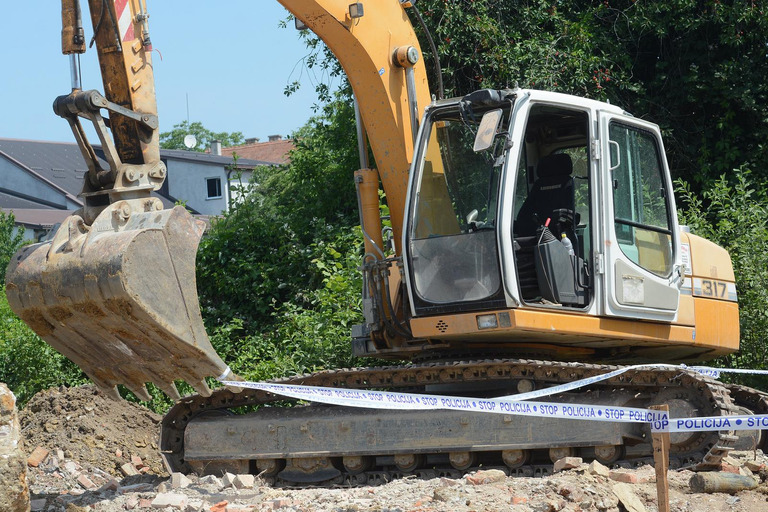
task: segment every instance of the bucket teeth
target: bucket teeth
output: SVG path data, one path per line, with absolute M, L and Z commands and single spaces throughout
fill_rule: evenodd
M 131 392 L 141 401 L 151 401 L 152 398 L 144 384 L 138 387 L 134 386 L 130 386 L 126 385 Z
M 194 388 L 200 396 L 208 397 L 212 394 L 211 390 L 207 384 L 204 380 L 201 380 L 196 382 L 190 383 Z
M 123 400 L 118 391 L 117 386 L 108 386 L 100 383 L 94 380 L 94 382 L 104 394 L 108 397 L 113 400 L 118 401 Z
M 180 401 L 181 397 L 176 386 L 174 382 L 169 382 L 165 383 L 156 383 L 157 387 L 158 387 L 168 396 L 175 401 Z

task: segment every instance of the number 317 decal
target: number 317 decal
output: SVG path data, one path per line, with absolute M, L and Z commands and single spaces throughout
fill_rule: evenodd
M 716 280 L 709 279 L 693 278 L 693 295 L 703 297 L 734 301 L 737 299 L 735 284 Z

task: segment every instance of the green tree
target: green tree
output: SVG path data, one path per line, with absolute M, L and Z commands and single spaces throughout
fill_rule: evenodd
M 687 0 L 671 0 L 663 3 L 628 0 L 545 2 L 478 0 L 421 0 L 418 5 L 427 26 L 435 37 L 448 95 L 463 95 L 476 88 L 515 86 L 547 89 L 610 101 L 662 125 L 673 174 L 688 181 L 698 191 L 732 169 L 747 164 L 762 180 L 768 176 L 768 154 L 762 146 L 768 135 L 768 60 L 766 54 L 768 19 L 764 2 L 691 2 Z M 434 58 L 423 43 L 426 59 Z
M 197 143 L 195 147 L 190 149 L 199 152 L 203 152 L 210 147 L 211 142 L 216 141 L 220 141 L 223 147 L 229 147 L 239 145 L 244 142 L 244 135 L 240 132 L 214 132 L 204 127 L 201 122 L 191 122 L 183 121 L 173 126 L 172 131 L 160 133 L 160 147 L 164 149 L 187 149 L 184 143 L 184 138 L 190 134 L 195 136 Z
M 353 172 L 358 166 L 355 138 L 354 111 L 347 96 L 339 94 L 336 100 L 325 105 L 320 114 L 312 118 L 295 135 L 296 147 L 291 154 L 291 163 L 287 166 L 258 168 L 246 195 L 227 213 L 215 221 L 209 234 L 202 240 L 198 257 L 198 286 L 203 312 L 209 327 L 237 319 L 242 321 L 246 332 L 256 332 L 271 322 L 271 315 L 275 308 L 287 301 L 302 301 L 307 291 L 321 286 L 323 275 L 311 262 L 313 245 L 334 238 L 338 229 L 351 229 L 358 221 Z
M 16 252 L 24 243 L 23 236 L 23 230 L 19 229 L 17 230 L 15 224 L 15 217 L 12 212 L 6 213 L 0 211 L 0 283 L 4 283 L 5 279 L 6 271 L 12 257 Z
M 768 229 L 768 194 L 765 189 L 756 187 L 755 177 L 749 170 L 742 168 L 723 176 L 701 194 L 694 193 L 688 184 L 678 180 L 678 194 L 681 198 L 683 209 L 679 212 L 680 222 L 689 226 L 694 233 L 718 244 L 728 250 L 734 267 L 739 303 L 741 346 L 739 353 L 725 358 L 720 362 L 732 367 L 768 369 L 768 350 L 764 340 L 768 327 Z
M 447 96 L 461 96 L 479 88 L 528 87 L 564 92 L 609 101 L 662 126 L 673 176 L 684 178 L 698 192 L 734 168 L 746 165 L 761 179 L 768 179 L 768 153 L 763 142 L 768 138 L 768 51 L 768 15 L 765 2 L 692 2 L 688 0 L 670 0 L 664 3 L 632 0 L 549 2 L 478 0 L 421 0 L 416 4 L 436 44 Z M 307 33 L 307 67 L 321 77 L 332 77 L 340 72 L 339 66 L 317 39 Z M 437 83 L 432 52 L 411 8 L 407 10 L 419 35 L 433 90 Z M 315 86 L 322 98 L 328 96 L 328 85 Z M 296 87 L 295 83 L 286 89 L 288 94 Z

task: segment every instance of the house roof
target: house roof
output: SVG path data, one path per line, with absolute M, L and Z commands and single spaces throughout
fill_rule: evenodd
M 229 165 L 233 163 L 232 155 L 215 155 L 208 153 L 194 151 L 180 150 L 173 150 L 161 149 L 161 158 L 171 158 L 175 160 L 182 160 L 214 164 L 222 166 Z M 273 163 L 265 160 L 246 158 L 239 158 L 236 166 L 240 169 L 252 169 L 257 166 L 264 165 L 272 165 Z
M 84 175 L 87 171 L 87 166 L 78 147 L 75 143 L 56 142 L 0 138 L 0 156 L 6 157 L 17 165 L 36 175 L 40 179 L 60 189 L 68 194 L 69 198 L 79 204 L 83 204 L 76 196 L 81 192 Z M 232 164 L 232 156 L 217 156 L 204 153 L 180 150 L 161 150 L 161 158 L 193 162 L 221 166 Z M 259 165 L 268 165 L 270 162 L 242 158 L 238 160 L 238 169 L 251 169 Z M 93 146 L 101 166 L 108 168 L 101 146 Z
M 59 190 L 70 200 L 77 204 L 83 204 L 76 196 L 80 191 L 84 170 L 78 175 L 75 161 L 71 149 L 63 146 L 57 149 L 61 152 L 58 159 L 50 160 L 50 156 L 47 151 L 42 151 L 26 141 L 0 138 L 0 157 L 4 158 L 31 174 L 41 181 Z M 24 193 L 13 194 L 5 194 L 9 197 L 24 198 Z M 80 162 L 84 167 L 84 160 L 75 146 Z M 73 188 L 75 179 L 77 183 L 77 189 Z
M 72 211 L 51 209 L 17 208 L 3 208 L 3 213 L 13 213 L 16 223 L 32 228 L 51 228 L 56 224 L 61 222 L 73 213 Z
M 231 157 L 234 152 L 242 159 L 250 159 L 262 161 L 269 164 L 276 165 L 288 163 L 290 160 L 289 153 L 296 147 L 292 139 L 281 139 L 272 141 L 258 142 L 225 148 L 221 150 L 222 154 Z

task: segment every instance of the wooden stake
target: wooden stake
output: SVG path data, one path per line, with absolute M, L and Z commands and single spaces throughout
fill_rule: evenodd
M 669 432 L 652 432 L 652 440 L 656 478 L 658 509 L 659 512 L 670 512 L 668 476 L 669 458 L 670 440 L 670 436 Z M 651 406 L 650 409 L 668 413 L 669 409 L 668 404 Z

